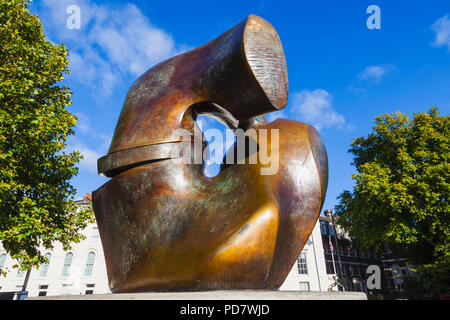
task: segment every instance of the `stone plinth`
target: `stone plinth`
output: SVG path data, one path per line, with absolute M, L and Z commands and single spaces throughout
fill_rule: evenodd
M 312 291 L 308 292 L 290 291 L 266 291 L 244 290 L 230 290 L 226 291 L 209 291 L 187 292 L 157 292 L 135 293 L 109 294 L 51 296 L 41 297 L 32 297 L 26 299 L 28 300 L 367 300 L 366 294 L 361 292 L 319 292 Z

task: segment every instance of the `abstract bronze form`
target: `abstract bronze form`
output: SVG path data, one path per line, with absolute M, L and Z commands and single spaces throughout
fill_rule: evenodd
M 309 125 L 294 121 L 281 119 L 268 123 L 263 114 L 285 108 L 288 95 L 288 80 L 284 54 L 277 32 L 267 21 L 251 14 L 247 19 L 205 45 L 160 63 L 143 74 L 130 88 L 117 124 L 108 154 L 98 160 L 99 173 L 113 178 L 93 193 L 93 204 L 104 250 L 111 292 L 208 290 L 213 289 L 276 289 L 282 284 L 313 229 L 324 201 L 328 178 L 327 156 L 324 145 L 315 129 Z M 280 156 L 278 173 L 271 175 L 260 175 L 261 163 L 228 165 L 215 177 L 206 177 L 202 171 L 202 164 L 186 163 L 182 149 L 183 140 L 176 132 L 180 128 L 199 135 L 194 119 L 200 114 L 209 114 L 233 128 L 267 129 L 271 140 L 270 129 L 279 129 L 279 143 L 275 148 L 269 143 L 268 152 L 277 152 Z

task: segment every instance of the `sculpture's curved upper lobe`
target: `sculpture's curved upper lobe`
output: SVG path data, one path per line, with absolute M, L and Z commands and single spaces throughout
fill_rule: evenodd
M 279 119 L 268 124 L 261 114 L 283 108 L 287 101 L 287 74 L 282 47 L 277 34 L 271 25 L 259 17 L 249 16 L 246 20 L 206 45 L 157 65 L 142 75 L 129 91 L 107 156 L 99 159 L 99 172 L 114 178 L 93 193 L 93 204 L 103 244 L 111 290 L 115 292 L 161 290 L 240 289 L 276 289 L 282 284 L 308 238 L 317 220 L 326 192 L 328 171 L 325 147 L 314 128 L 299 122 Z M 279 153 L 279 169 L 274 175 L 261 175 L 262 163 L 228 165 L 214 178 L 204 177 L 201 164 L 186 164 L 185 159 L 173 157 L 173 150 L 181 143 L 175 129 L 184 128 L 196 135 L 195 119 L 198 113 L 208 113 L 235 127 L 268 130 L 268 153 Z M 272 145 L 271 129 L 278 129 L 280 143 Z

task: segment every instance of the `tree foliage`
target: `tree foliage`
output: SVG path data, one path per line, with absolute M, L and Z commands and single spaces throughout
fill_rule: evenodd
M 450 153 L 449 149 L 450 129 L 449 115 L 441 116 L 436 106 L 428 112 L 415 114 L 412 120 L 402 113 L 380 115 L 376 118 L 373 130 L 368 136 L 354 139 L 349 150 L 353 155 L 357 173 L 352 175 L 355 182 L 353 191 L 345 191 L 338 197 L 339 203 L 335 208 L 340 224 L 365 248 L 373 248 L 379 251 L 389 248 L 406 257 L 410 263 L 416 266 L 417 279 L 422 280 L 422 287 L 431 295 L 450 291 L 450 215 L 448 201 L 450 190 Z
M 78 232 L 94 219 L 91 210 L 77 210 L 74 201 L 75 190 L 68 181 L 77 173 L 76 165 L 82 157 L 78 152 L 64 153 L 66 137 L 74 133 L 72 129 L 77 120 L 66 108 L 71 102 L 71 92 L 65 86 L 57 85 L 68 71 L 68 52 L 63 44 L 56 45 L 45 40 L 40 19 L 35 15 L 31 15 L 28 8 L 29 1 L 15 0 L 0 0 L 0 241 L 11 257 L 18 260 L 22 269 L 27 269 L 46 261 L 41 252 L 42 248 L 51 249 L 55 241 L 61 243 L 64 249 L 70 249 L 70 243 L 79 241 L 83 237 Z

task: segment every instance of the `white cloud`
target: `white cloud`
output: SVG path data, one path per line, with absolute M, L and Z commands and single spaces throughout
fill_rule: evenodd
M 83 155 L 83 159 L 80 162 L 80 168 L 86 169 L 87 170 L 93 173 L 97 173 L 97 160 L 102 156 L 93 150 L 91 149 L 90 149 L 84 145 L 79 145 L 74 147 Z
M 439 19 L 433 24 L 431 28 L 435 33 L 435 38 L 433 43 L 431 44 L 437 47 L 447 46 L 449 51 L 450 51 L 450 14 L 447 14 Z
M 78 165 L 79 169 L 85 170 L 91 173 L 97 174 L 97 159 L 106 154 L 111 140 L 111 136 L 97 131 L 92 128 L 90 118 L 86 115 L 79 112 L 75 114 L 77 116 L 78 120 L 77 124 L 75 128 L 76 136 L 69 136 L 67 143 L 66 152 L 79 151 L 83 156 L 83 158 Z M 95 149 L 91 148 L 78 139 L 82 137 L 84 141 L 88 141 L 95 146 Z
M 71 73 L 77 80 L 94 89 L 94 92 L 103 96 L 109 96 L 112 92 L 115 86 L 120 79 L 120 74 L 105 60 L 95 51 L 88 48 L 82 52 L 79 53 L 76 51 L 70 53 L 69 60 L 69 66 Z
M 152 65 L 173 55 L 176 53 L 174 41 L 171 36 L 160 29 L 150 24 L 148 20 L 135 5 L 127 4 L 123 10 L 110 10 L 108 13 L 108 19 L 101 23 L 95 21 L 91 33 L 92 41 L 100 46 L 110 61 L 119 67 L 122 71 L 130 73 L 134 75 L 139 75 Z
M 155 64 L 181 52 L 185 48 L 177 47 L 171 35 L 151 23 L 134 4 L 116 5 L 96 4 L 89 0 L 43 0 L 43 17 L 52 39 L 57 39 L 64 42 L 71 52 L 69 57 L 71 74 L 79 81 L 93 88 L 96 93 L 106 96 L 111 94 L 116 84 L 125 76 L 136 77 Z M 81 30 L 71 30 L 66 27 L 66 21 L 69 15 L 66 11 L 67 7 L 74 4 L 81 8 Z
M 72 137 L 70 137 L 68 145 L 65 150 L 67 152 L 79 151 L 78 152 L 83 155 L 83 159 L 79 162 L 78 167 L 85 170 L 89 171 L 89 172 L 97 174 L 97 159 L 102 156 L 94 150 L 90 149 L 87 145 Z
M 332 104 L 332 96 L 326 91 L 322 89 L 311 90 L 304 90 L 294 93 L 292 96 L 290 105 L 286 109 L 268 115 L 268 119 L 272 121 L 280 117 L 292 119 L 304 122 L 313 126 L 319 131 L 326 128 L 336 127 L 339 129 L 343 128 L 346 123 L 345 118 L 334 110 Z
M 345 124 L 345 118 L 332 109 L 332 97 L 328 92 L 322 89 L 317 89 L 312 91 L 304 90 L 293 95 L 293 111 L 298 113 L 301 120 L 314 126 L 317 130 L 321 130 L 322 128 L 341 127 Z
M 77 112 L 75 114 L 78 119 L 75 129 L 77 135 L 82 135 L 87 137 L 91 141 L 95 141 L 100 143 L 97 143 L 98 149 L 101 153 L 106 154 L 112 138 L 110 135 L 99 132 L 91 127 L 91 122 L 89 117 L 83 113 Z
M 389 64 L 385 64 L 383 65 L 372 65 L 368 66 L 361 72 L 357 75 L 357 79 L 361 81 L 374 81 L 378 84 L 384 76 L 391 72 L 394 68 L 395 67 Z

